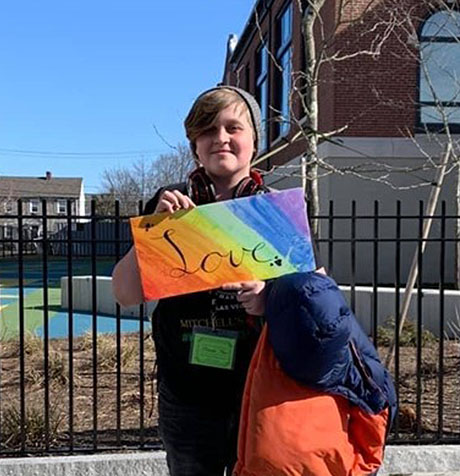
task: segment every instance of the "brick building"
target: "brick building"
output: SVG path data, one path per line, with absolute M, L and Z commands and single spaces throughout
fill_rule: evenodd
M 323 51 L 323 62 L 318 75 L 318 122 L 316 130 L 319 134 L 318 156 L 328 166 L 319 168 L 319 184 L 321 211 L 326 213 L 331 199 L 336 213 L 350 213 L 352 200 L 356 201 L 357 213 L 372 213 L 377 199 L 380 214 L 395 214 L 397 200 L 401 200 L 403 213 L 419 213 L 419 200 L 427 200 L 436 171 L 429 163 L 438 163 L 446 141 L 445 127 L 447 123 L 452 134 L 460 132 L 460 37 L 460 14 L 453 0 L 354 0 L 350 2 L 326 0 L 315 25 L 316 53 Z M 300 103 L 308 90 L 308 84 L 302 76 L 306 62 L 305 45 L 301 24 L 308 13 L 305 0 L 257 0 L 239 39 L 230 37 L 223 79 L 224 84 L 237 85 L 253 93 L 259 101 L 265 122 L 266 137 L 264 145 L 267 158 L 259 165 L 268 171 L 267 180 L 274 186 L 282 188 L 301 185 L 299 161 L 308 154 L 308 145 L 302 134 L 295 142 L 289 143 L 303 127 L 308 132 L 309 116 Z M 448 211 L 455 211 L 456 167 L 451 167 L 443 186 L 440 200 L 446 200 Z M 358 266 L 357 281 L 370 282 L 369 266 Z M 349 280 L 349 262 L 337 268 L 338 279 Z M 382 282 L 393 282 L 394 269 L 380 270 Z M 350 227 L 337 223 L 336 236 L 350 236 Z M 435 266 L 437 258 L 428 250 L 427 267 Z M 415 226 L 415 222 L 408 222 L 402 236 Z M 406 271 L 409 265 L 409 254 L 401 266 Z M 327 223 L 321 227 L 321 236 L 327 236 Z M 453 279 L 454 270 L 452 266 L 448 271 L 449 279 Z M 284 143 L 286 148 L 278 152 L 270 154 Z M 392 259 L 390 250 L 387 258 L 382 253 L 382 261 Z M 327 139 L 325 135 L 332 131 L 339 131 Z M 448 226 L 448 234 L 454 234 L 453 228 Z M 370 229 L 370 223 L 361 227 Z

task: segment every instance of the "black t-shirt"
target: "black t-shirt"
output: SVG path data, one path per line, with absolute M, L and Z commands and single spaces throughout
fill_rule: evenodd
M 243 307 L 237 300 L 236 292 L 216 289 L 208 291 L 187 294 L 160 300 L 152 316 L 153 335 L 156 349 L 159 381 L 163 381 L 174 395 L 185 403 L 198 404 L 205 406 L 232 407 L 239 404 L 242 394 L 249 363 L 257 341 L 260 329 L 260 320 L 247 315 Z M 238 335 L 236 345 L 234 366 L 232 370 L 209 367 L 189 363 L 193 326 L 237 331 Z M 154 213 L 160 194 L 164 189 L 160 189 L 146 205 L 144 214 Z M 185 194 L 185 184 L 173 184 L 166 189 L 178 189 Z M 318 260 L 319 256 L 315 249 L 316 264 L 320 267 Z
M 160 300 L 152 316 L 152 322 L 158 365 L 158 379 L 165 382 L 168 387 L 177 397 L 188 403 L 200 403 L 207 406 L 232 406 L 237 404 L 242 394 L 247 369 L 259 335 L 259 330 L 256 321 L 248 316 L 236 298 L 236 292 L 218 289 L 173 297 Z M 234 366 L 232 370 L 209 367 L 189 363 L 191 346 L 192 333 L 194 326 L 237 331 L 238 335 L 236 344 Z

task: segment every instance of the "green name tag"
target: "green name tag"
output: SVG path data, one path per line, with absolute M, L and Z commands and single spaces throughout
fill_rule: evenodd
M 193 330 L 190 354 L 190 363 L 192 364 L 231 370 L 234 366 L 235 351 L 238 333 L 236 331 L 232 331 L 195 326 Z

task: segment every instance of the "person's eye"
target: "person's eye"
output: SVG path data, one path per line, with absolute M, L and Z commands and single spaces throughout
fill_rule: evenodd
M 208 135 L 213 133 L 215 131 L 215 127 L 210 127 L 206 129 L 205 129 L 202 134 L 204 135 Z
M 232 125 L 228 127 L 228 130 L 231 132 L 236 132 L 242 129 L 241 128 L 241 127 L 237 125 Z

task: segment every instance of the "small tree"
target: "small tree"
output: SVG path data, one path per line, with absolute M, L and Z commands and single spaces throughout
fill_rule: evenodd
M 104 171 L 102 175 L 102 185 L 103 193 L 120 202 L 120 213 L 123 215 L 131 215 L 137 213 L 137 203 L 144 198 L 144 191 L 143 186 L 151 181 L 145 176 L 146 170 L 145 163 L 145 159 L 140 160 L 142 161 L 133 164 L 129 167 L 119 167 Z M 141 175 L 138 171 L 142 171 Z
M 153 163 L 155 182 L 157 187 L 163 186 L 168 184 L 184 182 L 188 175 L 195 165 L 194 157 L 189 146 L 185 144 L 178 144 L 171 152 L 158 156 Z
M 156 158 L 149 160 L 143 158 L 126 167 L 120 167 L 104 171 L 102 177 L 102 192 L 100 202 L 107 210 L 107 201 L 120 200 L 120 214 L 125 215 L 135 215 L 139 213 L 139 201 L 146 202 L 153 196 L 158 188 L 169 184 L 183 182 L 194 165 L 194 159 L 189 147 L 184 144 L 178 144 L 168 153 L 160 155 Z

